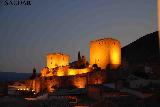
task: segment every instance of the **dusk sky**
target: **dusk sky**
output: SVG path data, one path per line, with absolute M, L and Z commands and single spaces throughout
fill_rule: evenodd
M 82 55 L 86 56 L 89 62 L 89 41 L 97 39 L 111 37 L 117 39 L 121 42 L 122 47 L 149 33 L 157 31 L 157 0 L 31 0 L 31 6 L 4 6 L 4 0 L 1 0 L 0 3 L 0 71 L 9 72 L 31 72 L 34 67 L 39 71 L 42 67 L 46 66 L 46 53 L 61 52 L 71 55 L 71 62 L 77 59 L 77 54 L 79 50 Z

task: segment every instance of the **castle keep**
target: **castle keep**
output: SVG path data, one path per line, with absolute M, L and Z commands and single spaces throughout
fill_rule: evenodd
M 96 64 L 100 67 L 102 68 L 100 69 L 105 69 L 107 66 L 108 65 L 110 64 L 112 68 L 117 68 L 121 63 L 121 46 L 119 41 L 111 38 L 106 38 L 102 39 L 96 40 L 90 42 L 90 65 Z

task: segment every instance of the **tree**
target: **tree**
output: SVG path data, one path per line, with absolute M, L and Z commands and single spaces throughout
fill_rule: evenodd
M 81 58 L 80 51 L 78 51 L 78 61 L 81 61 Z
M 31 77 L 29 78 L 31 79 L 35 79 L 36 77 L 36 68 L 33 68 Z

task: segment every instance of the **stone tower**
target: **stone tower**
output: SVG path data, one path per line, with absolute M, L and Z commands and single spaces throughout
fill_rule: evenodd
M 103 69 L 104 69 L 108 66 L 106 65 L 111 65 L 112 68 L 117 68 L 121 63 L 121 46 L 119 41 L 115 39 L 109 38 L 105 38 L 103 39 L 95 40 L 90 42 L 90 65 L 93 66 L 91 65 L 96 64 Z
M 57 67 L 65 66 L 69 65 L 69 62 L 70 56 L 66 54 L 60 53 L 50 53 L 48 54 L 47 55 L 47 67 L 50 69 Z

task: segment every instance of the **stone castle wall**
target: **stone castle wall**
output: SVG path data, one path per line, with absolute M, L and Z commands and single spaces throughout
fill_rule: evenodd
M 41 92 L 39 91 L 45 90 L 49 92 L 51 92 L 51 89 L 54 88 L 64 88 L 73 87 L 80 88 L 84 88 L 89 84 L 98 84 L 105 83 L 107 80 L 106 72 L 104 71 L 98 71 L 96 72 L 92 72 L 84 74 L 80 74 L 72 76 L 58 76 L 44 77 L 40 77 L 33 80 L 29 80 L 26 82 L 30 88 L 34 89 L 37 92 Z

